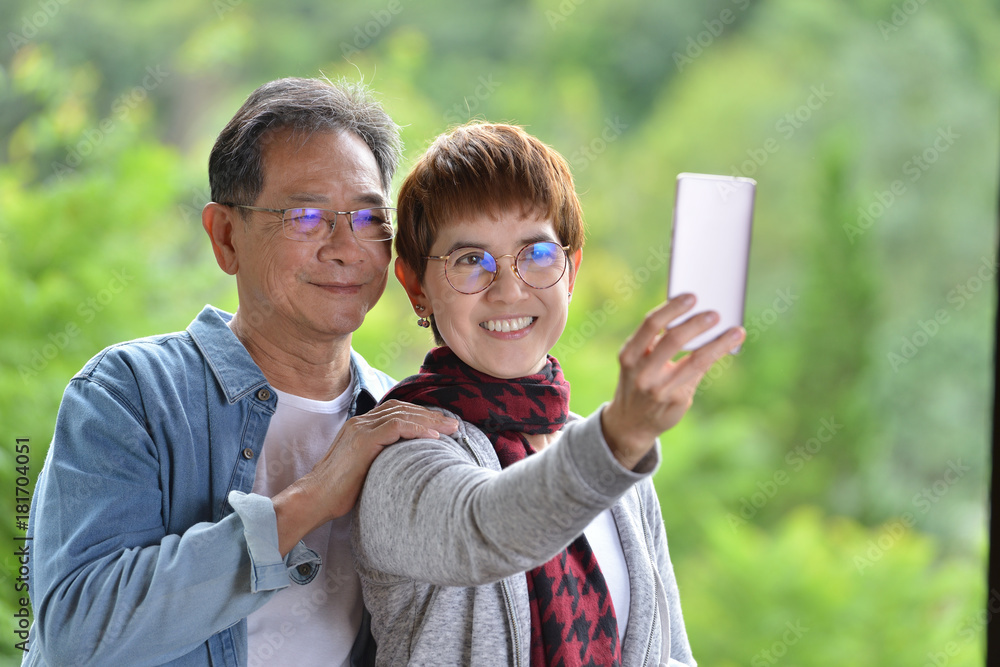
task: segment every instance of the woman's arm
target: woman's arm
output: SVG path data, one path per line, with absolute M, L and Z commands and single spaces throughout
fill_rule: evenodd
M 647 476 L 659 462 L 656 449 L 638 465 L 639 471 L 625 469 L 617 461 L 603 439 L 599 412 L 567 425 L 553 445 L 501 471 L 484 468 L 474 458 L 475 442 L 463 447 L 461 438 L 486 438 L 465 424 L 455 436 L 402 442 L 381 453 L 371 467 L 358 506 L 354 532 L 355 556 L 368 576 L 390 582 L 402 578 L 449 586 L 482 585 L 535 567 L 551 558 L 579 535 L 596 515 L 610 506 L 637 481 Z

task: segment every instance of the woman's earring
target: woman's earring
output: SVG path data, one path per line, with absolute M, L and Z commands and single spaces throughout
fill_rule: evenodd
M 421 315 L 417 321 L 418 326 L 425 328 L 430 328 L 430 322 L 428 318 Z M 421 312 L 425 310 L 425 307 L 420 305 L 414 305 L 416 311 Z

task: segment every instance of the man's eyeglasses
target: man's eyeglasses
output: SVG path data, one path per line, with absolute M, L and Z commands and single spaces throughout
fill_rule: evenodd
M 342 215 L 347 216 L 352 231 L 357 240 L 377 242 L 391 241 L 395 234 L 394 222 L 396 209 L 389 207 L 376 207 L 350 211 L 336 211 L 317 208 L 302 208 L 274 209 L 228 203 L 220 203 L 223 205 L 255 211 L 275 213 L 281 215 L 284 237 L 297 241 L 323 241 L 331 236 L 336 224 L 337 216 Z
M 505 257 L 514 257 L 511 267 L 514 274 L 528 286 L 537 289 L 543 289 L 553 286 L 562 278 L 568 264 L 568 246 L 561 246 L 554 242 L 537 242 L 526 245 L 513 255 L 503 255 L 496 257 L 482 248 L 472 247 L 459 248 L 444 256 L 426 256 L 430 260 L 441 260 L 445 262 L 445 275 L 448 282 L 456 291 L 465 294 L 473 294 L 483 291 L 493 283 L 498 274 L 498 259 Z

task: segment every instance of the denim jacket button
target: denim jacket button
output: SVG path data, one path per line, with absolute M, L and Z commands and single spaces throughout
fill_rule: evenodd
M 254 458 L 254 451 L 250 448 L 245 448 L 242 453 L 243 457 L 246 459 L 250 460 Z
M 308 564 L 302 564 L 296 568 L 299 574 L 304 577 L 308 576 L 312 572 L 312 567 Z
M 263 388 L 258 391 L 257 396 L 261 401 L 267 401 L 270 399 L 271 393 L 267 388 Z

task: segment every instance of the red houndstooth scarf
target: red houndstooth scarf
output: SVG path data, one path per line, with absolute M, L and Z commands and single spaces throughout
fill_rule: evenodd
M 516 379 L 499 379 L 479 372 L 464 363 L 447 347 L 438 347 L 428 353 L 418 374 L 405 379 L 388 393 L 382 400 L 394 399 L 447 409 L 484 431 L 491 440 L 503 469 L 535 452 L 521 434 L 546 434 L 558 431 L 567 422 L 570 388 L 556 359 L 550 356 L 540 373 Z M 582 533 L 577 539 L 548 562 L 526 573 L 531 613 L 531 667 L 619 666 L 622 660 L 616 620 L 609 589 L 586 537 Z

